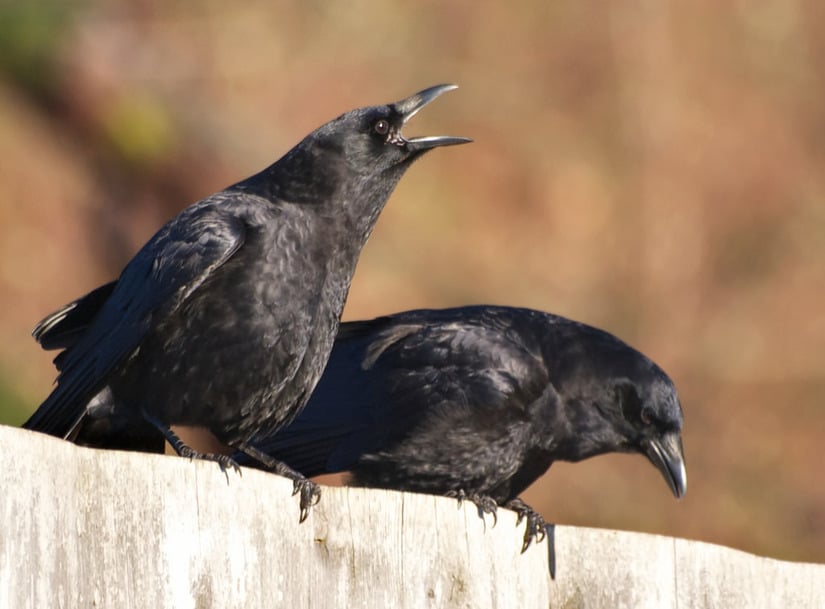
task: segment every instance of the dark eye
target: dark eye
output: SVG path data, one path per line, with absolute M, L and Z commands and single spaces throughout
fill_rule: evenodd
M 640 414 L 640 418 L 643 424 L 647 425 L 651 425 L 654 419 L 654 415 L 653 410 L 649 407 L 646 406 L 641 409 Z
M 379 119 L 374 125 L 374 130 L 377 134 L 382 135 L 386 135 L 390 129 L 390 125 L 388 121 L 384 119 Z

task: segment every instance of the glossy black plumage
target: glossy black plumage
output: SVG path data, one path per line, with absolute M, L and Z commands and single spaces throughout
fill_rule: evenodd
M 485 512 L 508 504 L 530 520 L 525 544 L 540 531 L 541 520 L 516 497 L 555 461 L 576 461 L 607 452 L 637 452 L 646 455 L 661 472 L 677 498 L 687 490 L 681 442 L 682 413 L 676 390 L 667 375 L 650 359 L 607 332 L 557 316 L 526 309 L 486 306 L 412 311 L 363 322 L 343 322 L 323 376 L 304 411 L 290 425 L 257 444 L 260 449 L 310 476 L 350 470 L 356 485 L 461 496 L 474 499 Z
M 105 285 L 43 320 L 33 333 L 45 348 L 65 348 L 56 361 L 60 371 L 56 388 L 23 426 L 72 440 L 83 436 L 95 422 L 95 403 L 105 402 L 104 411 L 121 421 L 144 419 L 168 435 L 170 425 L 206 426 L 224 443 L 246 451 L 250 442 L 273 433 L 302 409 L 327 360 L 358 256 L 393 188 L 411 163 L 433 147 L 467 142 L 466 138 L 434 137 L 404 139 L 400 129 L 419 109 L 453 86 L 441 85 L 392 104 L 354 110 L 320 127 L 267 169 L 187 208 L 158 231 L 127 265 L 117 282 Z

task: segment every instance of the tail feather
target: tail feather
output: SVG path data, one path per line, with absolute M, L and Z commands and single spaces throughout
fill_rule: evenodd
M 65 305 L 56 311 L 47 316 L 37 324 L 32 332 L 34 339 L 46 350 L 65 349 L 74 345 L 85 332 L 115 288 L 117 281 L 112 281 Z

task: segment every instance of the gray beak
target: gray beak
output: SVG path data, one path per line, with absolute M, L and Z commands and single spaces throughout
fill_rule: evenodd
M 457 85 L 445 84 L 428 88 L 391 105 L 401 116 L 404 124 L 422 108 L 444 93 L 456 89 Z M 462 144 L 471 142 L 471 138 L 447 136 L 427 136 L 407 139 L 402 139 L 410 151 L 422 151 L 436 147 Z
M 675 497 L 680 498 L 685 495 L 687 485 L 685 461 L 681 436 L 676 432 L 666 434 L 659 438 L 648 439 L 643 442 L 643 447 L 648 458 L 664 477 Z

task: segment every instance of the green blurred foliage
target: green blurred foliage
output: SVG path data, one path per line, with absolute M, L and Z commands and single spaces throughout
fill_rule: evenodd
M 0 423 L 14 425 L 20 425 L 27 418 L 31 411 L 31 405 L 29 401 L 17 394 L 15 385 L 0 375 Z
M 175 132 L 164 106 L 156 99 L 140 93 L 124 96 L 111 106 L 102 118 L 105 135 L 110 145 L 127 163 L 140 165 L 153 162 L 168 155 L 174 144 Z
M 73 19 L 85 2 L 58 0 L 34 0 L 28 1 L 2 0 L 0 4 L 0 70 L 13 79 L 30 92 L 40 95 L 52 91 L 59 69 L 59 60 L 61 45 L 72 23 Z

